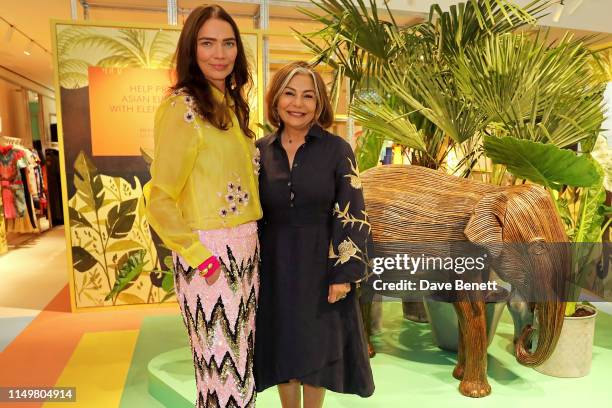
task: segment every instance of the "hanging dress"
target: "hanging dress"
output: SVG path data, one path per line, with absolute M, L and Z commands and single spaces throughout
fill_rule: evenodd
M 22 178 L 20 172 L 20 161 L 24 156 L 24 152 L 9 145 L 7 146 L 0 146 L 0 187 L 2 191 L 2 196 L 4 207 L 4 213 L 5 219 L 9 220 L 19 218 L 24 216 L 26 210 L 24 190 Z

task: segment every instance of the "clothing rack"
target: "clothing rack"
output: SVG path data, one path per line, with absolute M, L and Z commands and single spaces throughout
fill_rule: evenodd
M 47 206 L 46 211 L 46 215 L 41 206 L 41 202 L 46 202 L 46 198 L 41 200 L 46 194 L 33 196 L 30 187 L 36 185 L 41 189 L 45 183 L 41 179 L 41 168 L 39 166 L 37 173 L 30 173 L 24 168 L 20 168 L 21 177 L 19 184 L 22 184 L 25 191 L 23 199 L 25 199 L 26 212 L 24 216 L 8 219 L 4 218 L 4 225 L 7 232 L 26 233 L 39 233 L 43 231 L 39 217 L 41 214 L 44 218 L 49 219 L 49 210 Z M 34 151 L 23 146 L 21 138 L 5 136 L 0 136 L 0 146 L 12 146 L 17 149 L 25 151 L 29 153 L 38 156 Z M 4 206 L 8 205 L 5 201 Z

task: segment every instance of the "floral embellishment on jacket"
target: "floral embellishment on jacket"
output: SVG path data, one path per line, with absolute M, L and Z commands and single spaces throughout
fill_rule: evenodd
M 171 94 L 172 97 L 176 97 L 170 102 L 171 107 L 176 107 L 177 99 L 182 99 L 186 108 L 186 112 L 184 114 L 184 120 L 190 124 L 194 123 L 194 128 L 199 129 L 197 122 L 195 120 L 197 116 L 203 117 L 199 113 L 199 109 L 195 100 L 195 98 L 188 93 L 188 89 L 184 87 L 174 91 Z
M 195 119 L 195 115 L 193 111 L 189 110 L 185 112 L 184 117 L 185 121 L 188 123 L 193 123 Z
M 258 147 L 257 149 L 256 147 L 253 159 L 254 175 L 259 176 L 261 164 L 261 153 Z
M 351 174 L 347 174 L 343 177 L 349 178 L 350 184 L 354 189 L 361 189 L 362 187 L 361 179 L 360 178 L 358 168 L 356 168 L 350 158 L 347 158 L 350 164 L 351 170 Z
M 245 207 L 249 201 L 249 194 L 240 183 L 240 178 L 236 178 L 235 181 L 231 181 L 227 183 L 227 193 L 216 193 L 220 198 L 224 199 L 228 206 L 221 207 L 219 214 L 223 217 L 230 215 L 241 214 L 241 207 Z

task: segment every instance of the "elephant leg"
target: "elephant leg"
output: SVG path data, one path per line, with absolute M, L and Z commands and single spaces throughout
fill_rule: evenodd
M 453 377 L 459 380 L 462 380 L 464 375 L 465 362 L 464 339 L 463 341 L 464 332 L 463 334 L 464 329 L 462 324 L 461 319 L 459 319 L 458 330 L 458 353 L 457 357 L 458 361 L 453 371 Z
M 485 305 L 483 301 L 461 301 L 454 304 L 457 314 L 460 326 L 463 327 L 463 336 L 462 344 L 464 363 L 464 371 L 459 388 L 460 392 L 465 396 L 478 398 L 490 395 L 491 389 L 486 377 L 487 365 L 487 343 L 485 309 Z

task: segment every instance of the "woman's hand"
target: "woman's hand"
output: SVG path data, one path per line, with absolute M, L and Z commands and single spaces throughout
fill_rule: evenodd
M 351 287 L 349 283 L 342 283 L 338 284 L 333 284 L 329 286 L 328 303 L 334 303 L 345 298 L 350 291 Z
M 212 285 L 217 281 L 223 269 L 222 265 L 217 257 L 211 256 L 202 263 L 198 268 L 200 272 L 200 276 L 204 277 L 208 285 Z
M 212 275 L 206 278 L 205 279 L 208 285 L 212 285 L 213 284 L 218 280 L 221 275 L 221 274 L 223 267 L 221 266 L 216 268 Z

